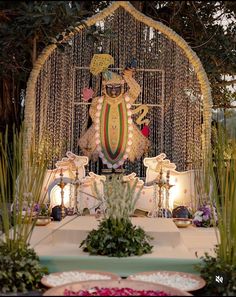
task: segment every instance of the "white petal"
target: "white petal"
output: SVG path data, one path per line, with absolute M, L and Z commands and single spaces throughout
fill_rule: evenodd
M 132 144 L 132 140 L 129 140 L 128 143 L 129 146 L 133 145 Z

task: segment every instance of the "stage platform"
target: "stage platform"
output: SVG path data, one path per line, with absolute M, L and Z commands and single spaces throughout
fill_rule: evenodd
M 163 218 L 154 218 L 136 217 L 132 218 L 133 224 L 140 226 L 150 235 L 153 237 L 152 244 L 154 247 L 152 253 L 147 255 L 124 258 L 120 258 L 99 256 L 91 256 L 83 252 L 79 246 L 81 242 L 91 230 L 97 228 L 99 221 L 93 216 L 87 216 L 75 217 L 69 216 L 59 222 L 52 222 L 48 225 L 43 227 L 35 227 L 31 240 L 31 246 L 34 247 L 39 256 L 42 263 L 48 267 L 50 272 L 64 271 L 74 269 L 90 269 L 114 272 L 124 277 L 136 272 L 156 270 L 173 270 L 196 273 L 194 269 L 194 265 L 200 262 L 199 257 L 205 253 L 214 254 L 214 246 L 217 242 L 214 228 L 198 228 L 191 226 L 184 228 L 177 228 L 171 219 Z

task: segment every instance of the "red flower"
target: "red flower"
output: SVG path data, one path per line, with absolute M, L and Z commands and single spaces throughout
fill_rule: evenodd
M 146 125 L 144 125 L 143 129 L 141 131 L 144 136 L 147 137 L 149 136 L 149 127 Z

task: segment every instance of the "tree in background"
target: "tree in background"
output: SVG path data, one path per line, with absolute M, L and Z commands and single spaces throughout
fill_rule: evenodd
M 57 43 L 67 34 L 80 24 L 82 20 L 105 8 L 112 1 L 34 1 L 30 2 L 22 1 L 0 1 L 0 46 L 1 50 L 0 55 L 0 128 L 4 128 L 7 123 L 14 122 L 19 125 L 22 117 L 21 113 L 26 83 L 34 63 L 44 47 L 51 43 Z M 236 94 L 227 87 L 235 85 L 236 80 L 232 78 L 236 73 L 236 3 L 232 1 L 130 1 L 135 7 L 148 16 L 167 25 L 185 39 L 201 60 L 210 80 L 212 89 L 214 106 L 227 108 L 236 98 Z
M 38 56 L 47 45 L 53 43 L 57 43 L 62 39 L 64 35 L 69 34 L 77 26 L 81 23 L 82 19 L 89 17 L 93 14 L 93 2 L 89 6 L 89 10 L 87 10 L 88 4 L 84 1 L 80 2 L 74 1 L 34 1 L 30 2 L 22 1 L 4 1 L 0 3 L 0 46 L 1 50 L 0 55 L 0 127 L 4 129 L 6 124 L 16 123 L 18 127 L 22 118 L 22 109 L 24 94 L 28 77 Z
M 184 38 L 189 45 L 198 55 L 206 71 L 211 84 L 214 105 L 220 107 L 227 107 L 231 101 L 236 100 L 236 94 L 229 90 L 228 86 L 236 85 L 236 79 L 232 78 L 236 74 L 236 1 L 152 1 L 142 3 L 142 12 L 148 16 L 167 25 Z M 231 78 L 227 79 L 229 75 Z

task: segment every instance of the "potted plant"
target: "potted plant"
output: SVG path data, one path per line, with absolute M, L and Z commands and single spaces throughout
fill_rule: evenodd
M 0 294 L 21 294 L 22 292 L 33 291 L 40 288 L 40 281 L 42 277 L 47 271 L 46 267 L 41 267 L 38 256 L 29 244 L 30 238 L 35 225 L 34 212 L 34 205 L 39 202 L 44 178 L 46 171 L 47 162 L 42 152 L 36 149 L 32 146 L 27 155 L 27 159 L 23 159 L 24 130 L 18 132 L 14 130 L 12 134 L 13 140 L 8 142 L 9 134 L 7 130 L 5 135 L 0 134 L 0 201 L 2 234 L 0 238 Z M 27 206 L 27 216 L 23 209 Z
M 44 226 L 50 223 L 51 221 L 50 213 L 51 213 L 49 208 L 47 204 L 43 203 L 39 204 L 35 204 L 34 209 L 36 213 L 36 226 Z
M 103 217 L 97 230 L 92 230 L 84 241 L 80 245 L 86 253 L 87 252 L 93 255 L 104 255 L 114 257 L 123 257 L 146 254 L 151 252 L 152 248 L 149 242 L 151 239 L 142 228 L 134 226 L 129 218 L 133 214 L 136 202 L 140 195 L 141 187 L 136 195 L 135 191 L 138 179 L 131 185 L 130 183 L 123 180 L 123 175 L 112 175 L 104 182 L 103 182 L 104 196 L 100 194 L 95 183 L 95 191 L 99 200 L 103 201 Z
M 206 281 L 207 285 L 204 291 L 204 295 L 235 296 L 236 292 L 236 217 L 235 213 L 236 209 L 236 142 L 231 140 L 223 130 L 219 128 L 218 135 L 218 140 L 214 147 L 214 151 L 213 158 L 209 157 L 205 161 L 203 173 L 205 183 L 202 186 L 207 194 L 211 199 L 212 211 L 215 206 L 217 214 L 217 222 L 216 220 L 216 216 L 213 216 L 218 243 L 215 249 L 215 256 L 211 256 L 208 254 L 201 258 L 203 262 L 197 268 L 201 275 Z

